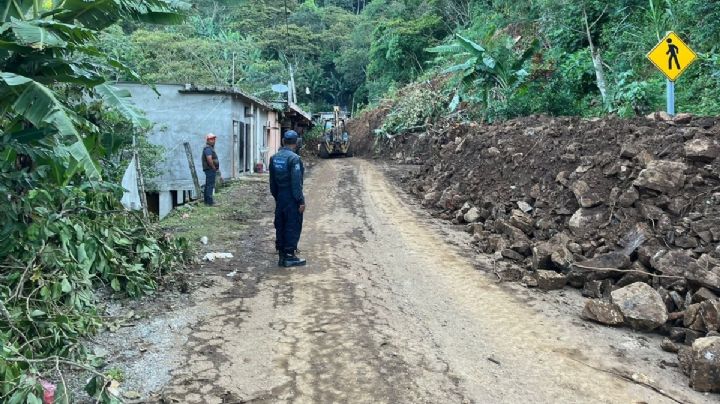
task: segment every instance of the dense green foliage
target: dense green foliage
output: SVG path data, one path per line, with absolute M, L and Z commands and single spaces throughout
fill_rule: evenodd
M 135 296 L 151 292 L 160 276 L 188 259 L 186 242 L 164 237 L 141 218 L 125 211 L 119 201 L 123 192 L 116 180 L 124 159 L 120 152 L 148 128 L 148 122 L 128 101 L 129 93 L 117 89 L 106 82 L 106 77 L 121 74 L 137 77 L 131 70 L 95 47 L 100 31 L 125 19 L 154 23 L 177 22 L 183 20 L 173 5 L 163 0 L 66 0 L 62 1 L 0 0 L 0 195 L 0 314 L 0 402 L 39 402 L 43 392 L 41 380 L 51 380 L 59 384 L 55 403 L 72 402 L 61 377 L 59 364 L 93 368 L 78 339 L 96 331 L 101 323 L 97 308 L 97 291 L 105 289 L 124 295 Z M 87 392 L 105 402 L 115 401 L 106 390 L 107 376 L 96 372 Z
M 105 47 L 152 81 L 241 86 L 267 98 L 276 97 L 269 85 L 289 81 L 289 66 L 294 67 L 300 102 L 312 110 L 329 109 L 332 104 L 350 109 L 377 103 L 406 84 L 453 73 L 460 76 L 448 81 L 442 95 L 477 119 L 495 119 L 537 113 L 576 115 L 598 115 L 615 112 L 623 117 L 663 109 L 665 80 L 644 57 L 667 30 L 677 31 L 700 54 L 700 59 L 677 83 L 677 109 L 702 114 L 720 114 L 720 103 L 716 96 L 720 74 L 720 58 L 717 47 L 720 39 L 720 3 L 697 0 L 543 0 L 528 2 L 501 0 L 286 0 L 198 0 L 192 16 L 184 26 L 157 28 L 126 24 L 104 38 Z M 478 57 L 471 74 L 465 69 L 451 67 Z M 461 46 L 474 43 L 486 54 L 480 58 Z M 603 76 L 595 74 L 598 65 Z

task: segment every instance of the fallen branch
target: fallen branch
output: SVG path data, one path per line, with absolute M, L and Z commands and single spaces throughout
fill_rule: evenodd
M 655 274 L 639 270 L 629 269 L 605 268 L 597 267 L 593 267 L 575 263 L 570 264 L 579 268 L 597 271 L 605 271 L 627 273 L 636 273 L 658 278 L 677 279 L 684 279 L 686 278 L 681 276 L 663 275 Z
M 107 376 L 99 372 L 92 367 L 68 360 L 62 358 L 58 356 L 50 356 L 50 357 L 39 359 L 30 359 L 22 357 L 18 358 L 7 358 L 3 359 L 7 362 L 18 363 L 38 363 L 55 362 L 57 366 L 57 364 L 62 364 L 73 367 L 85 370 L 95 375 L 103 378 L 103 380 L 108 380 Z
M 55 364 L 55 369 L 59 377 L 62 384 L 63 390 L 63 397 L 67 399 L 68 398 L 70 397 L 69 393 L 67 389 L 67 384 L 63 375 L 60 369 L 60 362 L 58 357 L 56 357 Z

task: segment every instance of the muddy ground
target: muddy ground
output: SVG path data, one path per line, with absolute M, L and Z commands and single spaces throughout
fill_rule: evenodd
M 397 175 L 395 168 L 358 159 L 322 160 L 310 170 L 306 191 L 308 204 L 301 248 L 310 265 L 301 269 L 277 268 L 273 249 L 272 206 L 263 177 L 240 183 L 219 196 L 221 207 L 204 212 L 218 228 L 200 252 L 232 252 L 235 258 L 201 264 L 187 275 L 186 294 L 162 295 L 133 305 L 134 316 L 116 331 L 104 333 L 95 340 L 96 348 L 104 353 L 108 363 L 124 375 L 121 388 L 129 401 L 199 403 L 315 403 L 336 402 L 375 403 L 606 402 L 712 402 L 716 397 L 691 391 L 677 366 L 677 357 L 659 350 L 660 337 L 652 334 L 634 334 L 581 321 L 582 298 L 576 290 L 542 292 L 497 282 L 491 257 L 473 253 L 472 238 L 462 228 L 431 217 L 388 178 Z M 200 236 L 197 224 L 175 230 Z M 112 310 L 117 316 L 129 313 L 125 305 Z M 184 221 L 196 223 L 193 212 Z

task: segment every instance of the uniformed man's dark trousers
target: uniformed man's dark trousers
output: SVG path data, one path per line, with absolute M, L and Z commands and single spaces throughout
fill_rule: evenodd
M 276 247 L 280 252 L 293 253 L 297 250 L 298 243 L 301 235 L 303 220 L 303 216 L 299 211 L 299 206 L 291 195 L 284 195 L 280 194 L 276 201 L 275 218 L 274 223 L 276 231 Z

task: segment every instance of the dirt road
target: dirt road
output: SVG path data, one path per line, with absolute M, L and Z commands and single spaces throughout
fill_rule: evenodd
M 675 358 L 658 350 L 660 338 L 588 324 L 576 319 L 581 302 L 569 292 L 544 293 L 499 285 L 464 254 L 462 233 L 445 230 L 400 195 L 378 167 L 361 159 L 324 160 L 312 169 L 306 187 L 308 206 L 301 248 L 310 265 L 301 269 L 277 269 L 272 252 L 271 220 L 269 213 L 253 226 L 261 237 L 238 244 L 236 252 L 248 248 L 260 262 L 239 262 L 241 275 L 236 280 L 220 275 L 214 287 L 196 296 L 197 307 L 184 315 L 188 324 L 175 332 L 176 344 L 170 348 L 178 357 L 161 394 L 166 398 L 188 403 L 498 403 L 539 402 L 568 403 L 706 402 L 715 399 L 689 390 L 677 368 L 660 369 L 660 361 L 674 362 Z M 619 377 L 618 373 L 663 390 L 665 394 Z

